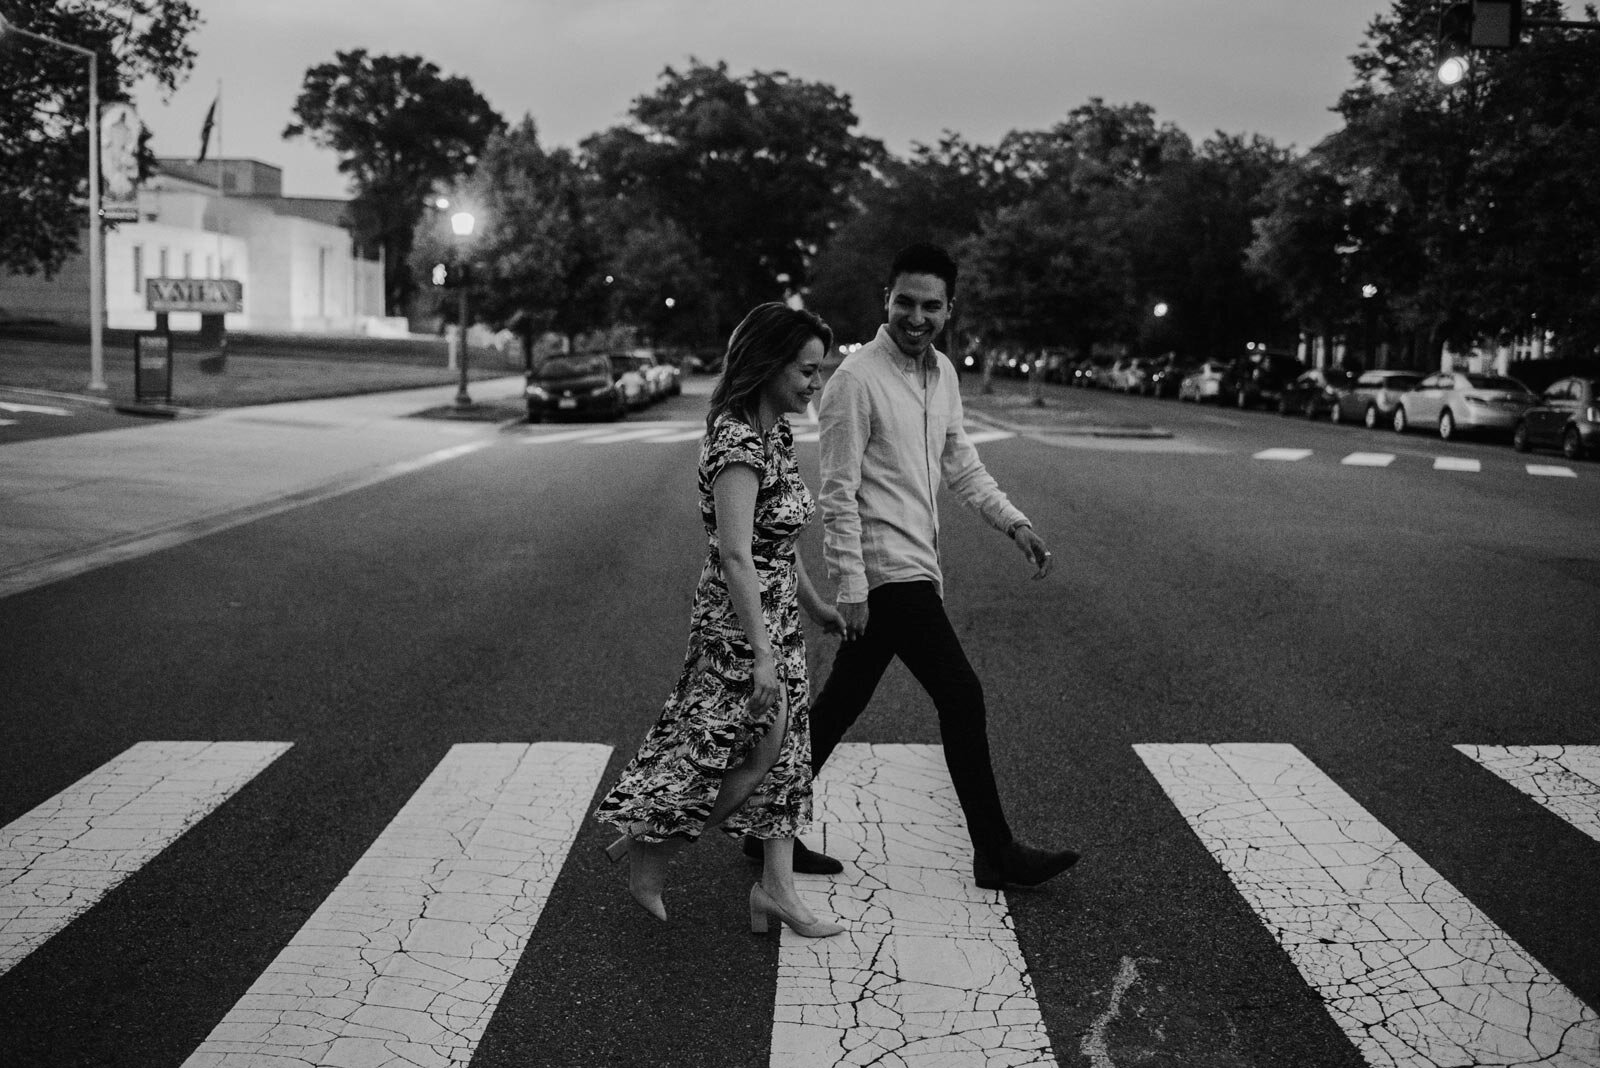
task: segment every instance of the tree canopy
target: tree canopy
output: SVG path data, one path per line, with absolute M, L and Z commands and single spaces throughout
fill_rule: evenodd
M 5 203 L 5 225 L 0 228 L 0 267 L 13 272 L 53 274 L 79 246 L 79 235 L 87 223 L 89 139 L 87 58 L 68 50 L 13 34 L 0 38 L 0 197 Z M 99 95 L 102 103 L 128 100 L 131 87 L 147 77 L 169 94 L 189 72 L 195 56 L 188 39 L 201 20 L 195 6 L 182 0 L 109 0 L 91 5 L 50 0 L 3 0 L 0 11 L 13 26 L 96 52 Z
M 363 49 L 336 53 L 336 61 L 309 68 L 293 111 L 297 120 L 284 129 L 285 140 L 303 136 L 340 156 L 338 167 L 352 182 L 354 197 L 350 211 L 358 242 L 381 245 L 385 254 L 386 306 L 400 307 L 415 287 L 408 263 L 415 229 L 436 186 L 450 184 L 470 174 L 492 135 L 504 129 L 504 121 L 464 77 L 443 76 L 437 66 L 416 55 L 370 55 Z

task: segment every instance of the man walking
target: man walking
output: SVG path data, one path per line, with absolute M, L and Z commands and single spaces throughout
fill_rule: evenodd
M 965 434 L 955 365 L 932 346 L 950 315 L 957 274 L 956 262 L 938 246 L 919 244 L 903 249 L 893 261 L 885 302 L 887 321 L 869 343 L 842 361 L 821 398 L 821 494 L 825 554 L 846 631 L 829 676 L 811 709 L 812 765 L 817 772 L 866 706 L 891 659 L 898 657 L 935 702 L 947 764 L 974 844 L 973 876 L 981 888 L 1036 885 L 1064 871 L 1078 859 L 1075 851 L 1038 849 L 1015 841 L 1006 821 L 991 768 L 983 691 L 943 607 L 935 494 L 940 482 L 1015 542 L 1043 579 L 1052 569 L 1052 557 L 1026 517 L 998 487 Z M 843 869 L 839 862 L 796 843 L 795 870 L 828 875 Z

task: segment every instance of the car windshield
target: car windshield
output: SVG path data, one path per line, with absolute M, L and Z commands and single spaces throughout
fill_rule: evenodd
M 1487 375 L 1470 374 L 1466 376 L 1472 388 L 1483 390 L 1491 390 L 1515 392 L 1521 393 L 1526 391 L 1525 387 L 1517 380 L 1507 377 Z
M 543 362 L 536 370 L 536 374 L 542 377 L 557 378 L 608 374 L 610 370 L 603 355 L 577 355 L 552 357 Z
M 630 356 L 613 356 L 611 358 L 613 365 L 618 372 L 638 371 L 642 369 L 642 361 Z

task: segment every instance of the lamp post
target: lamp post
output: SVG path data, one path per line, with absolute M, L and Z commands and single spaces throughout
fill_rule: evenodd
M 101 204 L 100 145 L 97 58 L 93 50 L 19 28 L 0 15 L 0 38 L 12 34 L 62 48 L 81 55 L 87 60 L 89 76 L 89 95 L 87 132 L 89 144 L 89 252 L 90 378 L 88 388 L 92 391 L 105 391 L 103 335 L 104 303 Z
M 457 409 L 470 407 L 472 403 L 468 390 L 467 305 L 467 278 L 464 270 L 458 271 L 459 281 L 458 331 L 459 345 L 459 387 L 454 403 Z M 451 215 L 451 226 L 458 244 L 458 260 L 464 268 L 466 239 L 472 235 L 475 224 L 475 216 L 469 211 L 458 211 Z

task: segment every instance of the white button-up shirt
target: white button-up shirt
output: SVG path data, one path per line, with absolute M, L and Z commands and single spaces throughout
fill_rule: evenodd
M 984 466 L 965 432 L 956 371 L 948 357 L 931 348 L 922 360 L 904 355 L 882 326 L 875 339 L 843 360 L 823 391 L 820 404 L 821 485 L 819 504 L 823 515 L 825 559 L 840 602 L 862 603 L 871 589 L 888 582 L 932 580 L 943 595 L 938 550 L 939 521 L 936 494 L 939 480 L 997 530 L 1008 533 L 1027 518 L 1011 503 Z

